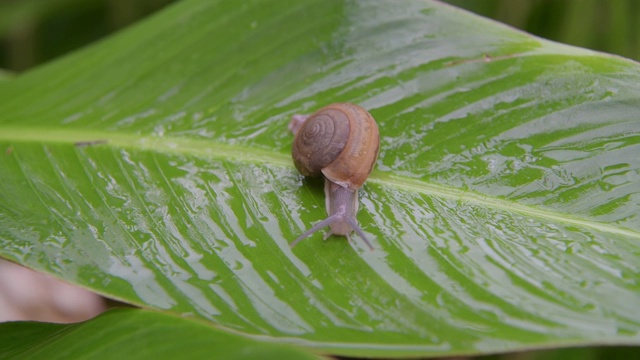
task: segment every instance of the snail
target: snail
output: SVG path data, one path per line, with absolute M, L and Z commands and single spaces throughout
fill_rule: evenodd
M 316 224 L 290 243 L 291 247 L 328 225 L 330 229 L 325 236 L 325 240 L 333 234 L 344 236 L 350 241 L 350 233 L 354 230 L 372 251 L 373 247 L 355 219 L 358 208 L 358 190 L 364 183 L 373 169 L 379 153 L 379 131 L 374 118 L 362 107 L 349 103 L 338 103 L 329 105 L 318 110 L 310 116 L 294 115 L 288 128 L 295 134 L 292 150 L 293 162 L 299 172 L 306 176 L 316 177 L 324 176 L 325 182 L 324 187 L 328 217 Z

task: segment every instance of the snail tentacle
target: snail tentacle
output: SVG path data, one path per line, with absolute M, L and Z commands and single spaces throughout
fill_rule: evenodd
M 349 225 L 351 230 L 355 231 L 373 252 L 374 248 L 366 236 L 353 217 L 348 217 L 344 214 L 337 213 L 319 222 L 299 236 L 289 244 L 292 249 L 297 243 L 325 227 L 328 226 L 339 223 L 345 223 Z M 334 234 L 330 229 L 323 238 L 325 240 L 329 237 Z M 350 234 L 336 234 L 346 236 L 349 241 L 351 241 Z
M 337 221 L 340 221 L 338 213 L 334 215 L 329 217 L 319 222 L 299 236 L 293 241 L 289 245 L 293 247 L 302 240 L 306 238 L 325 227 L 328 226 Z

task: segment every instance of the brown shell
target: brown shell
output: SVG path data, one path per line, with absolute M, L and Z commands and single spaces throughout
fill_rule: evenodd
M 335 103 L 320 109 L 308 117 L 296 135 L 293 145 L 292 153 L 295 166 L 304 176 L 318 176 L 323 175 L 332 182 L 354 189 L 360 188 L 370 174 L 377 159 L 379 148 L 379 133 L 377 125 L 372 116 L 364 109 L 358 105 L 347 103 Z

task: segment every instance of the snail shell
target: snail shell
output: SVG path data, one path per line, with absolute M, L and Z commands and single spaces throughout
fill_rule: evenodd
M 322 175 L 332 182 L 355 190 L 362 186 L 370 174 L 377 159 L 379 148 L 379 133 L 377 125 L 372 116 L 360 106 L 348 103 L 338 103 L 329 105 L 317 111 L 305 120 L 297 133 L 293 145 L 292 154 L 295 166 L 303 175 L 316 177 Z
M 358 209 L 358 190 L 364 183 L 373 169 L 379 152 L 379 132 L 376 122 L 368 112 L 358 105 L 347 103 L 338 103 L 326 106 L 308 117 L 298 115 L 294 116 L 289 126 L 295 137 L 292 150 L 292 155 L 295 166 L 305 176 L 317 177 L 321 175 L 325 177 L 325 193 L 328 218 L 315 225 L 292 242 L 291 246 L 326 226 L 331 227 L 325 238 L 333 234 L 349 237 L 352 231 L 356 231 L 369 247 L 373 248 L 358 224 L 355 216 Z

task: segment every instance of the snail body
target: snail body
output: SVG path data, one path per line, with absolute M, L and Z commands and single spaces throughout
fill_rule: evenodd
M 332 234 L 345 236 L 349 238 L 352 231 L 356 232 L 371 249 L 373 248 L 364 233 L 360 228 L 355 217 L 358 209 L 358 190 L 364 183 L 374 167 L 379 151 L 379 132 L 376 122 L 368 112 L 358 105 L 347 103 L 330 104 L 309 116 L 294 115 L 289 126 L 295 137 L 292 149 L 292 155 L 295 166 L 303 175 L 315 177 L 324 176 L 325 184 L 326 208 L 329 216 L 298 237 L 290 244 L 293 246 L 303 239 L 329 225 L 330 231 L 326 234 L 325 239 Z

